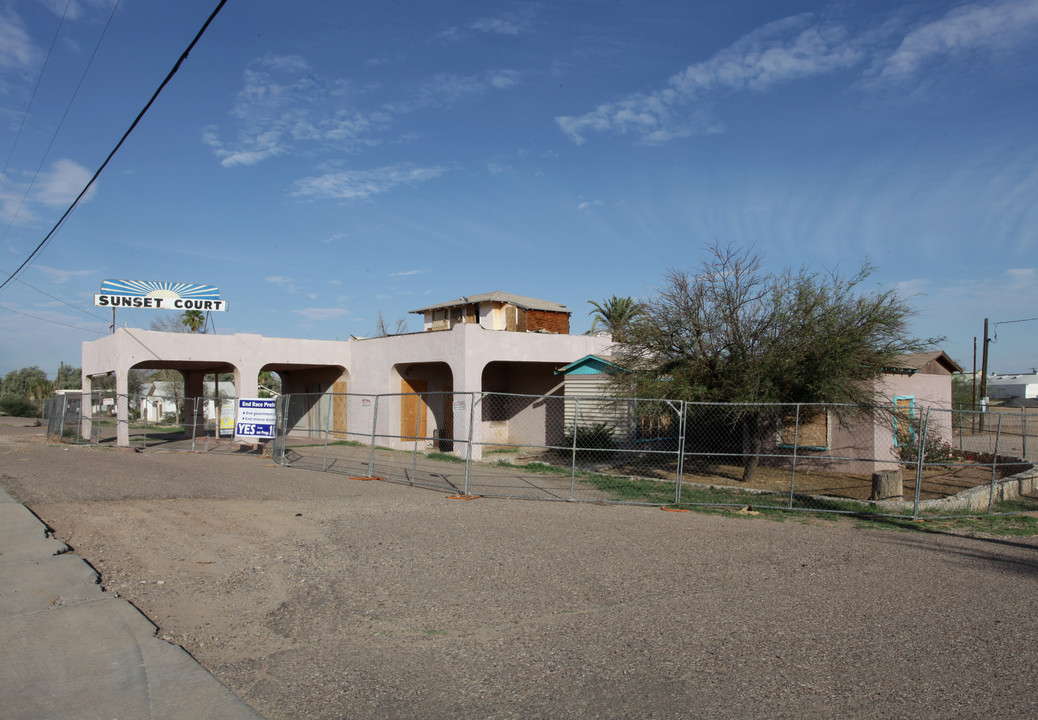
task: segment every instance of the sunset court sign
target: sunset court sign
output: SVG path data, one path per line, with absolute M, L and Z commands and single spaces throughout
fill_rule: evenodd
M 153 309 L 162 310 L 215 312 L 227 310 L 227 302 L 220 298 L 219 290 L 215 286 L 174 282 L 139 281 L 131 280 L 106 280 L 102 282 L 100 293 L 94 295 L 94 305 L 98 307 L 112 308 Z

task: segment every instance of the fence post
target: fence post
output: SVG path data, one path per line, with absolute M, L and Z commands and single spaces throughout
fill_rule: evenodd
M 994 492 L 996 480 L 1001 427 L 1002 417 L 1002 413 L 998 413 L 997 416 L 995 443 L 992 464 L 992 473 L 990 485 L 989 497 L 988 514 L 992 514 Z
M 580 397 L 575 397 L 574 401 L 573 432 L 571 454 L 571 479 L 570 500 L 575 500 L 575 480 L 576 470 L 577 448 L 578 421 L 579 413 L 579 407 Z
M 417 460 L 419 440 L 419 435 L 421 424 L 421 420 L 423 412 L 423 396 L 420 392 L 415 394 L 417 402 L 416 422 L 414 430 L 413 463 L 412 472 L 417 476 Z
M 685 443 L 685 411 L 686 413 L 685 401 L 679 401 L 678 439 L 676 476 L 675 505 L 680 504 L 683 481 L 684 447 Z M 674 408 L 668 400 L 668 405 L 673 410 Z
M 927 406 L 925 415 L 921 417 L 918 437 L 916 481 L 913 512 L 913 519 L 918 519 L 919 515 L 919 510 L 923 469 L 925 458 L 925 441 L 929 418 L 930 408 Z
M 372 477 L 374 472 L 375 464 L 375 448 L 377 429 L 377 423 L 379 402 L 380 396 L 376 395 L 374 398 L 372 416 L 372 426 L 370 440 L 369 444 L 370 450 L 368 477 Z
M 330 413 L 329 408 L 323 408 L 321 413 L 325 419 L 325 427 L 322 429 L 323 439 L 322 472 L 327 471 L 327 452 L 330 429 L 329 424 L 331 421 L 331 416 L 334 409 L 334 399 L 330 404 L 333 406 Z M 323 392 L 318 400 L 318 404 L 322 404 L 330 397 Z
M 1027 410 L 1026 406 L 1022 406 L 1021 409 L 1022 422 L 1021 426 L 1022 442 L 1022 459 L 1027 460 Z
M 795 488 L 795 478 L 798 447 L 799 431 L 799 420 L 801 403 L 797 403 L 796 407 L 795 416 L 792 465 L 789 500 L 789 509 L 793 508 Z
M 66 414 L 68 407 L 67 396 L 63 394 L 61 396 L 61 410 L 60 419 L 59 442 L 65 442 L 64 435 L 64 430 L 66 422 Z
M 471 488 L 471 482 L 473 451 L 474 435 L 474 423 L 476 400 L 476 393 L 469 393 L 469 407 L 468 438 L 464 490 L 464 495 L 469 496 Z M 480 403 L 484 397 L 480 394 Z

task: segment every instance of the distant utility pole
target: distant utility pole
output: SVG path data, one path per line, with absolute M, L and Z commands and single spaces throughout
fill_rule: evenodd
M 986 394 L 986 381 L 988 369 L 988 346 L 990 341 L 988 336 L 989 320 L 985 317 L 984 324 L 982 354 L 982 370 L 980 394 L 982 404 Z M 979 430 L 982 432 L 984 428 L 985 417 L 983 413 L 979 416 Z

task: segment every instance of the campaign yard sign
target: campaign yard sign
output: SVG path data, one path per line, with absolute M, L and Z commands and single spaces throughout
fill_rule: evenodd
M 249 440 L 272 439 L 274 435 L 274 427 L 276 419 L 276 400 L 272 398 L 268 399 L 258 398 L 238 398 L 237 403 L 237 408 L 235 428 L 235 440 Z

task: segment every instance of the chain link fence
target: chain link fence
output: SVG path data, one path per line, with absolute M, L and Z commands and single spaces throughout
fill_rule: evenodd
M 141 449 L 160 446 L 175 450 L 210 451 L 222 448 L 230 449 L 236 400 L 223 394 L 217 398 L 186 398 L 181 396 L 123 395 L 108 391 L 97 391 L 89 395 L 89 406 L 84 406 L 82 394 L 55 395 L 44 403 L 43 416 L 47 423 L 47 439 L 73 443 L 116 446 L 121 424 L 125 426 L 130 446 Z M 125 402 L 127 421 L 118 420 L 118 406 Z
M 284 395 L 278 401 L 274 459 L 284 465 L 341 473 L 357 479 L 381 479 L 445 491 L 456 495 L 677 506 L 751 507 L 916 517 L 1038 510 L 1036 480 L 1026 436 L 1000 430 L 1009 424 L 1001 413 L 987 412 L 984 432 L 966 433 L 964 427 L 977 419 L 934 408 L 819 405 L 754 405 L 690 403 L 653 399 L 524 395 L 496 393 L 422 393 L 377 395 Z
M 273 457 L 282 465 L 339 473 L 357 479 L 380 479 L 444 491 L 455 495 L 676 506 L 746 507 L 919 517 L 1038 510 L 1034 461 L 1038 451 L 1037 420 L 1019 411 L 978 413 L 906 406 L 872 407 L 797 404 L 771 405 L 716 404 L 591 396 L 429 392 L 414 394 L 290 394 L 277 398 Z M 198 451 L 233 450 L 234 399 L 141 396 L 94 392 L 88 406 L 78 394 L 55 395 L 43 410 L 49 440 L 115 446 L 120 431 L 117 408 L 125 402 L 127 436 L 132 447 Z

